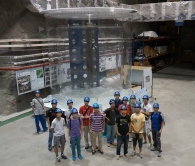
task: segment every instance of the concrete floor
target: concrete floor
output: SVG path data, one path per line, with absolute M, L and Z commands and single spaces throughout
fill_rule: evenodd
M 162 136 L 162 148 L 163 152 L 161 158 L 158 158 L 154 152 L 149 151 L 145 144 L 143 150 L 143 159 L 139 159 L 137 156 L 130 159 L 123 157 L 117 162 L 115 158 L 115 148 L 113 147 L 108 148 L 106 145 L 106 139 L 103 140 L 104 144 L 103 146 L 105 154 L 101 155 L 97 153 L 94 157 L 91 152 L 87 152 L 82 146 L 82 154 L 84 158 L 83 161 L 78 160 L 74 162 L 71 159 L 71 150 L 69 146 L 69 141 L 68 141 L 65 149 L 65 153 L 69 159 L 67 160 L 62 160 L 60 164 L 55 162 L 55 156 L 53 152 L 48 152 L 47 147 L 47 143 L 48 133 L 44 133 L 38 136 L 35 132 L 35 128 L 34 121 L 28 117 L 11 123 L 0 128 L 0 165 L 3 166 L 36 166 L 52 166 L 57 165 L 62 166 L 66 165 L 67 166 L 75 165 L 82 166 L 101 166 L 108 165 L 116 166 L 120 165 L 151 166 L 176 166 L 180 165 L 185 166 L 191 166 L 195 165 L 194 155 L 195 153 L 195 135 L 192 128 L 195 126 L 195 113 L 194 115 L 195 107 L 195 69 L 191 69 L 188 65 L 182 65 L 182 69 L 179 64 L 175 64 L 175 65 L 160 71 L 154 74 L 154 96 L 160 104 L 160 110 L 164 113 L 166 121 L 166 125 L 164 128 Z M 129 153 L 132 153 L 132 144 L 129 142 Z M 82 145 L 84 144 L 82 139 Z

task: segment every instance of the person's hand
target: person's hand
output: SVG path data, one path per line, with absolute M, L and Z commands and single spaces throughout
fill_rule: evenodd
M 92 129 L 91 131 L 90 129 L 90 133 L 93 133 Z
M 87 119 L 90 117 L 87 115 L 84 117 Z
M 102 130 L 102 133 L 104 133 L 104 130 Z
M 128 136 L 130 133 L 129 132 L 125 135 Z
M 135 133 L 138 133 L 140 131 L 136 130 L 135 129 Z
M 109 121 L 110 121 L 109 118 L 105 118 Z
M 69 141 L 71 138 L 69 135 L 68 137 Z
M 161 134 L 162 133 L 162 129 L 158 132 Z
M 48 127 L 50 131 L 52 129 L 49 125 Z
M 152 131 L 152 128 L 150 128 L 150 131 Z
M 119 136 L 121 136 L 121 134 L 119 133 L 116 134 Z

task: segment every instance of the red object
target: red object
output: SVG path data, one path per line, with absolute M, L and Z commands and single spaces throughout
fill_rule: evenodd
M 131 110 L 130 105 L 127 104 L 126 107 L 127 107 L 127 111 L 126 114 L 129 115 L 131 114 Z M 119 105 L 118 109 L 120 112 L 120 107 L 125 104 L 121 104 L 122 105 Z
M 81 106 L 79 110 L 79 113 L 83 115 L 85 113 L 86 109 L 87 109 L 85 105 L 83 106 Z M 93 113 L 93 109 L 91 105 L 90 107 L 85 115 L 85 117 L 88 116 L 88 117 Z M 83 124 L 84 126 L 88 126 L 89 124 L 89 118 L 87 119 L 84 118 L 83 120 Z

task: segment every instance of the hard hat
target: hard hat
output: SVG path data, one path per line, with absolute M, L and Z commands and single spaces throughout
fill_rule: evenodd
M 110 99 L 109 104 L 115 103 L 115 100 L 114 99 Z
M 57 104 L 58 103 L 57 99 L 52 99 L 51 102 L 51 104 Z
M 90 98 L 86 96 L 85 98 L 84 96 L 84 102 L 90 102 Z
M 120 110 L 127 110 L 127 109 L 126 105 L 121 105 L 120 108 Z
M 124 101 L 128 101 L 128 97 L 125 96 L 121 99 Z
M 136 99 L 136 96 L 132 94 L 130 97 L 130 99 Z
M 73 103 L 72 99 L 68 99 L 67 102 L 67 104 Z
M 75 108 L 74 107 L 71 111 L 71 114 L 77 114 L 78 112 L 79 111 Z
M 94 103 L 93 106 L 94 110 L 96 108 L 99 108 L 99 104 L 98 103 Z
M 143 98 L 144 99 L 145 99 L 149 100 L 149 96 L 148 95 L 144 95 Z
M 114 96 L 120 96 L 120 92 L 119 91 L 115 91 L 117 92 L 114 92 Z
M 158 103 L 154 103 L 153 106 L 153 108 L 159 108 L 159 104 Z
M 141 108 L 141 106 L 140 102 L 136 102 L 134 105 L 134 108 Z
M 62 110 L 59 108 L 57 108 L 55 112 L 58 113 L 62 113 Z
M 34 92 L 35 94 L 40 93 L 40 90 L 35 90 Z

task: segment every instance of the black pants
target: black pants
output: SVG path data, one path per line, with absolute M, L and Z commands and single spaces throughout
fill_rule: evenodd
M 161 139 L 160 141 L 161 133 L 160 135 L 159 131 L 156 131 L 152 130 L 152 135 L 154 144 L 153 145 L 160 153 L 161 151 Z
M 132 133 L 133 142 L 133 146 L 136 147 L 138 141 L 139 147 L 140 149 L 142 147 L 142 143 L 143 135 L 142 133 Z
M 118 155 L 120 155 L 120 153 L 122 142 L 124 142 L 124 154 L 125 156 L 128 152 L 128 147 L 129 135 L 124 135 L 120 136 L 117 136 L 117 140 L 116 153 Z

